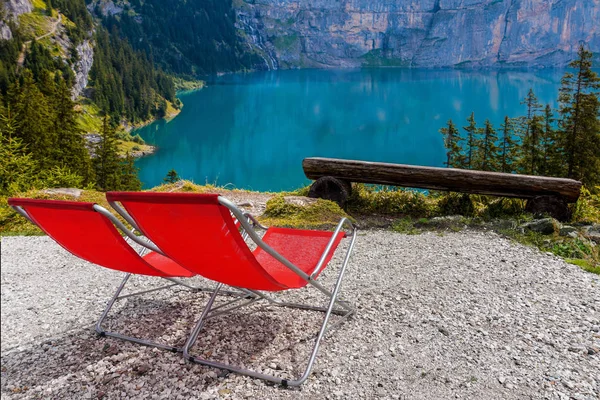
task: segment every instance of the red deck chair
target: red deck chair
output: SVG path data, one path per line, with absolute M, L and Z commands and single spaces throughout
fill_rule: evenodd
M 178 285 L 194 290 L 207 290 L 191 286 L 173 278 L 183 278 L 195 276 L 197 274 L 182 267 L 177 263 L 161 254 L 160 250 L 153 244 L 138 237 L 131 232 L 112 214 L 102 207 L 92 203 L 64 201 L 11 198 L 7 202 L 13 209 L 36 225 L 65 249 L 79 258 L 104 267 L 124 272 L 126 275 L 98 321 L 95 328 L 97 333 L 102 336 L 110 336 L 142 344 L 174 351 L 182 351 L 176 347 L 107 331 L 102 328 L 102 323 L 117 300 Z M 172 281 L 174 283 L 162 287 L 120 296 L 131 274 L 161 277 Z M 152 251 L 142 256 L 136 252 L 118 232 L 115 225 L 132 240 Z
M 345 302 L 336 299 L 356 237 L 356 230 L 348 219 L 342 219 L 334 232 L 278 228 L 268 228 L 262 238 L 255 232 L 255 228 L 263 228 L 249 214 L 244 214 L 231 202 L 216 194 L 109 192 L 107 198 L 112 207 L 122 215 L 132 219 L 142 232 L 168 256 L 187 269 L 219 283 L 183 350 L 185 358 L 195 362 L 290 386 L 298 386 L 307 379 L 314 363 L 320 342 L 327 328 L 327 322 L 332 312 L 347 317 L 355 311 Z M 215 316 L 213 304 L 222 284 L 249 290 L 259 296 L 249 301 L 265 300 L 280 306 L 292 307 L 324 312 L 325 316 L 304 373 L 297 379 L 286 379 L 192 356 L 188 352 L 196 340 L 207 317 Z M 331 291 L 317 282 L 319 274 L 330 260 L 336 248 L 345 234 L 342 229 L 345 224 L 349 227 L 352 237 L 335 285 Z M 313 286 L 328 298 L 328 307 L 318 307 L 279 301 L 259 291 L 274 292 L 303 288 L 308 285 Z M 258 245 L 252 252 L 244 240 L 247 236 Z M 236 227 L 232 214 L 241 224 L 241 231 Z M 231 310 L 218 312 L 222 314 Z

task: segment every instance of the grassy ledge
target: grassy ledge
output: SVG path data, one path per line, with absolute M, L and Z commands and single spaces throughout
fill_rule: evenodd
M 544 234 L 525 228 L 526 224 L 534 221 L 534 216 L 525 213 L 525 201 L 487 196 L 432 192 L 426 195 L 422 192 L 383 187 L 375 187 L 361 184 L 355 185 L 345 211 L 336 204 L 327 200 L 306 198 L 308 187 L 285 193 L 263 193 L 206 185 L 198 185 L 188 180 L 154 187 L 151 191 L 163 192 L 219 193 L 237 202 L 248 200 L 253 203 L 263 203 L 264 213 L 258 217 L 264 225 L 312 229 L 332 229 L 342 217 L 348 217 L 362 229 L 375 227 L 388 229 L 405 234 L 417 234 L 428 231 L 435 231 L 441 234 L 469 229 L 493 231 L 520 243 L 557 255 L 589 272 L 600 274 L 600 245 L 584 235 L 582 229 L 600 223 L 600 196 L 583 189 L 579 202 L 572 206 L 573 219 L 568 226 L 575 231 L 570 236 L 559 230 L 560 225 L 554 220 L 552 233 Z M 0 235 L 23 235 L 42 234 L 40 230 L 18 215 L 8 207 L 6 197 L 0 197 Z M 72 196 L 46 190 L 31 190 L 18 196 L 30 198 L 73 200 Z M 76 200 L 92 202 L 108 207 L 104 193 L 93 190 L 83 190 Z

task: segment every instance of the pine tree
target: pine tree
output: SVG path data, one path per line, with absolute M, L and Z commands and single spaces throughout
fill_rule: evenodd
M 562 77 L 559 93 L 559 112 L 560 116 L 559 123 L 558 141 L 565 154 L 568 177 L 581 180 L 587 187 L 593 190 L 595 186 L 600 184 L 600 79 L 597 73 L 592 70 L 592 60 L 593 54 L 581 45 L 578 52 L 578 58 L 568 65 L 576 70 L 576 74 L 568 72 Z
M 24 70 L 22 77 L 22 85 L 15 85 L 10 91 L 9 98 L 9 102 L 13 104 L 15 114 L 19 116 L 20 123 L 16 135 L 21 138 L 33 156 L 39 163 L 41 168 L 50 168 L 56 164 L 53 155 L 53 146 L 56 142 L 53 130 L 51 124 L 50 109 L 46 98 L 38 88 L 30 71 Z
M 517 148 L 517 144 L 514 140 L 514 122 L 507 116 L 505 116 L 504 122 L 501 126 L 502 130 L 502 139 L 500 147 L 499 167 L 501 172 L 510 173 L 514 172 L 515 154 Z
M 461 151 L 460 140 L 461 142 L 460 134 L 458 130 L 451 119 L 447 123 L 447 127 L 442 128 L 438 131 L 444 136 L 444 145 L 447 151 L 447 156 L 446 167 L 459 168 L 463 168 L 465 160 Z M 175 170 L 171 170 L 167 176 L 169 179 L 169 174 L 175 171 L 175 176 L 178 180 Z
M 481 149 L 480 147 L 481 160 L 480 169 L 486 171 L 497 171 L 499 168 L 499 149 L 497 145 L 498 137 L 496 131 L 490 121 L 486 119 L 483 131 L 483 137 L 481 141 Z
M 540 139 L 543 129 L 542 117 L 538 114 L 541 109 L 539 102 L 532 89 L 529 89 L 527 96 L 521 103 L 526 105 L 527 109 L 527 115 L 521 121 L 523 127 L 521 141 L 520 172 L 530 174 L 537 174 L 541 156 L 540 153 Z
M 466 144 L 467 146 L 466 154 L 466 158 L 464 164 L 465 168 L 469 169 L 473 169 L 476 165 L 476 157 L 478 150 L 478 142 L 479 144 L 478 134 L 480 133 L 480 129 L 477 128 L 476 122 L 474 117 L 474 113 L 473 111 L 467 119 L 468 125 L 462 128 L 467 132 Z
M 177 173 L 174 169 L 171 169 L 163 180 L 166 183 L 174 183 L 180 180 L 180 178 Z
M 121 175 L 120 190 L 133 191 L 137 191 L 141 190 L 141 183 L 138 176 L 138 170 L 135 166 L 133 157 L 127 152 L 125 160 L 121 165 Z
M 554 114 L 550 105 L 546 105 L 544 112 L 544 125 L 543 134 L 541 138 L 541 155 L 540 174 L 548 176 L 561 176 L 563 168 L 562 165 L 563 163 L 561 151 L 557 141 L 556 131 L 553 126 L 555 122 Z
M 94 163 L 96 179 L 96 183 L 99 190 L 107 191 L 110 190 L 119 190 L 121 187 L 121 166 L 117 154 L 116 135 L 115 128 L 111 126 L 109 117 L 105 116 L 103 120 L 103 125 L 101 133 L 101 141 L 95 146 L 95 156 Z
M 39 171 L 39 167 L 36 161 L 28 151 L 26 146 L 20 138 L 7 135 L 1 128 L 0 130 L 0 161 L 0 191 L 0 195 L 10 196 L 15 193 L 27 190 L 34 186 L 36 181 L 36 176 Z
M 74 103 L 71 99 L 71 92 L 63 78 L 58 77 L 53 100 L 54 109 L 53 118 L 53 122 L 57 143 L 55 148 L 56 152 L 55 158 L 58 162 L 83 178 L 85 184 L 92 180 L 91 165 L 91 161 L 87 150 L 85 147 L 85 140 L 77 122 L 74 107 Z

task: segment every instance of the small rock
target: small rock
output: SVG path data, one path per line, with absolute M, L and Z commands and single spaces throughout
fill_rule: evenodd
M 559 233 L 559 235 L 562 236 L 570 236 L 571 233 L 575 233 L 576 237 L 577 235 L 577 228 L 576 228 L 572 226 L 564 225 L 560 228 Z
M 382 355 L 383 357 L 383 352 L 379 351 L 377 352 L 376 352 L 374 356 L 377 358 L 381 357 Z
M 442 327 L 438 327 L 438 331 L 444 335 L 444 336 L 448 336 L 450 335 L 448 330 L 446 328 Z
M 600 348 L 593 346 L 589 346 L 587 349 L 588 356 L 589 355 L 594 355 L 600 353 Z
M 546 235 L 552 234 L 557 231 L 557 222 L 552 218 L 545 218 L 543 219 L 535 220 L 521 225 L 523 228 Z

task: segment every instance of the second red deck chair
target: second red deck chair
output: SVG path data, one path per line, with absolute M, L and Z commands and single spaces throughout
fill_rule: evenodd
M 336 298 L 356 239 L 356 230 L 350 221 L 342 219 L 334 232 L 278 228 L 268 228 L 262 239 L 254 229 L 263 228 L 251 216 L 243 213 L 230 201 L 216 194 L 109 192 L 106 197 L 113 208 L 122 215 L 132 219 L 142 232 L 168 256 L 187 269 L 219 283 L 183 350 L 184 356 L 191 361 L 227 370 L 289 386 L 300 386 L 308 377 L 314 363 L 320 342 L 326 330 L 329 317 L 333 313 L 347 317 L 355 311 L 347 303 Z M 247 289 L 258 296 L 248 302 L 265 300 L 275 305 L 323 312 L 325 316 L 303 374 L 295 379 L 269 375 L 231 365 L 191 356 L 189 350 L 197 339 L 206 318 L 214 316 L 213 303 L 222 285 Z M 341 229 L 345 226 L 349 228 L 351 239 L 335 284 L 331 290 L 318 283 L 318 276 L 331 259 L 335 250 L 345 234 Z M 304 288 L 308 284 L 326 296 L 327 306 L 323 307 L 283 302 L 264 292 L 281 292 L 287 290 Z M 248 237 L 257 245 L 253 252 L 243 239 Z M 241 232 L 235 224 L 235 217 L 241 224 Z
M 7 202 L 13 209 L 33 223 L 69 252 L 82 259 L 107 268 L 124 272 L 126 275 L 95 326 L 96 332 L 102 336 L 108 336 L 173 351 L 183 350 L 174 346 L 157 343 L 104 330 L 102 323 L 117 300 L 172 287 L 178 285 L 194 291 L 202 290 L 213 291 L 193 286 L 174 278 L 192 277 L 197 274 L 186 269 L 167 257 L 153 244 L 133 234 L 109 211 L 94 203 L 50 200 L 11 198 Z M 132 275 L 143 275 L 163 278 L 172 281 L 171 284 L 148 290 L 120 295 Z M 129 239 L 143 246 L 144 251 L 151 250 L 146 255 L 141 255 L 122 237 L 116 227 L 127 235 Z

